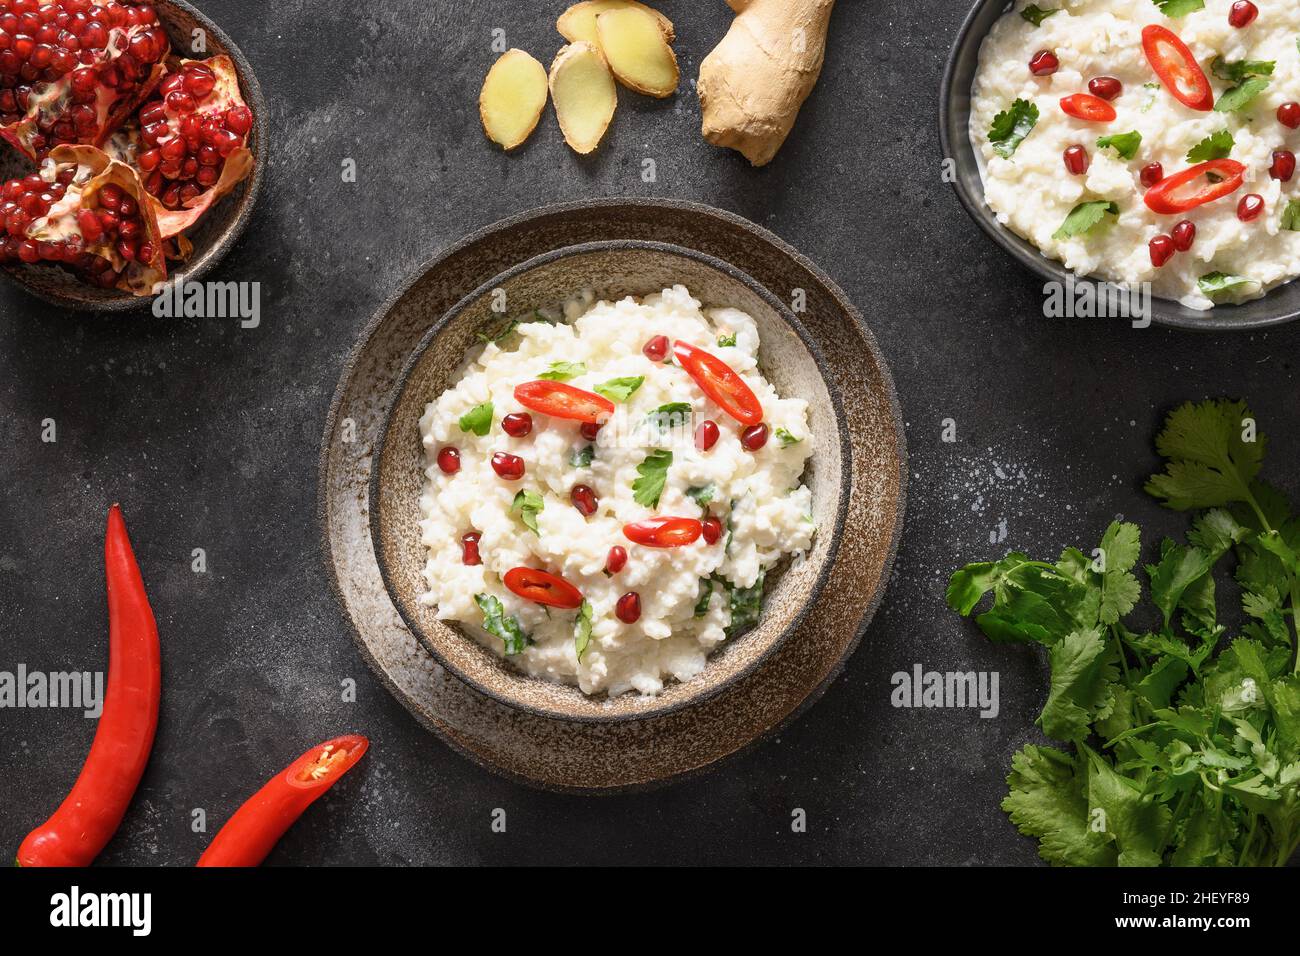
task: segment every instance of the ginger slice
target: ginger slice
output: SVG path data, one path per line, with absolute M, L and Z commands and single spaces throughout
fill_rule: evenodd
M 702 108 L 702 134 L 709 143 L 738 150 L 756 166 L 763 166 L 772 160 L 793 127 L 801 107 L 817 83 L 823 65 L 827 33 L 835 0 L 726 0 L 737 15 L 727 35 L 700 64 L 697 88 Z
M 550 70 L 550 91 L 557 118 L 566 141 L 572 149 L 581 154 L 588 154 L 597 147 L 609 126 L 617 106 L 617 93 L 613 77 L 603 56 L 593 43 L 578 41 L 562 48 L 557 55 Z
M 547 101 L 548 86 L 545 68 L 533 57 L 520 49 L 510 49 L 493 64 L 484 81 L 479 102 L 481 119 L 486 135 L 507 150 L 513 149 L 526 141 L 536 127 Z
M 676 91 L 679 80 L 679 70 L 675 56 L 655 17 L 644 9 L 627 6 L 614 8 L 598 14 L 596 18 L 600 48 L 614 75 L 623 85 L 639 93 L 659 98 L 669 97 Z
M 669 43 L 674 40 L 674 30 L 672 22 L 660 12 L 634 0 L 584 0 L 566 9 L 556 22 L 556 29 L 570 42 L 586 41 L 599 46 L 596 19 L 599 14 L 619 7 L 636 7 L 653 14 L 658 21 Z

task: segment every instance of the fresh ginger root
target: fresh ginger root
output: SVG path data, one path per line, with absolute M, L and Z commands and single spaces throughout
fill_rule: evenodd
M 588 154 L 597 147 L 609 126 L 617 106 L 617 96 L 614 79 L 604 58 L 596 45 L 586 41 L 578 41 L 561 48 L 550 69 L 550 92 L 560 126 L 566 141 L 572 149 L 581 154 Z
M 674 40 L 674 31 L 672 22 L 660 12 L 634 0 L 584 0 L 566 9 L 556 22 L 556 29 L 570 42 L 586 41 L 599 47 L 596 19 L 599 14 L 615 8 L 624 7 L 636 7 L 655 15 L 669 43 Z
M 818 80 L 823 64 L 827 32 L 835 0 L 726 0 L 737 15 L 727 35 L 701 63 L 697 87 L 702 107 L 704 138 L 711 143 L 740 151 L 755 167 L 769 164 L 786 139 L 802 106 Z
M 596 17 L 599 46 L 613 74 L 623 85 L 636 92 L 659 98 L 669 97 L 676 91 L 679 80 L 679 71 L 675 55 L 655 15 L 637 6 L 621 6 L 599 13 Z
M 547 101 L 548 83 L 545 68 L 533 57 L 520 49 L 510 49 L 493 64 L 486 77 L 480 95 L 480 116 L 486 135 L 508 151 L 525 142 L 537 125 Z

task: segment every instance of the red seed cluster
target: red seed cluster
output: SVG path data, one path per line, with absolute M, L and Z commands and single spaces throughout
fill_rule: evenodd
M 109 114 L 118 103 L 138 96 L 154 65 L 165 58 L 171 46 L 152 6 L 112 0 L 99 4 L 86 0 L 0 0 L 0 125 L 12 126 L 26 119 L 34 96 L 44 97 L 53 86 L 67 91 L 65 104 L 60 111 L 42 111 L 34 116 L 35 131 L 28 144 L 39 160 L 55 145 L 97 141 Z M 104 90 L 112 91 L 112 97 L 101 96 Z
M 253 124 L 253 114 L 247 106 L 240 104 L 230 106 L 224 98 L 209 102 L 218 82 L 213 70 L 203 62 L 191 62 L 165 79 L 153 97 L 139 111 L 141 149 L 137 159 L 147 190 L 169 208 L 179 209 L 217 183 L 227 158 L 243 146 Z

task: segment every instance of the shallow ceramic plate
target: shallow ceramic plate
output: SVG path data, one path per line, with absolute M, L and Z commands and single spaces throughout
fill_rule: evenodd
M 709 255 L 665 244 L 622 240 L 562 248 L 530 260 L 486 282 L 432 326 L 398 378 L 397 394 L 379 437 L 370 492 L 373 539 L 385 583 L 406 624 L 438 661 L 459 678 L 498 701 L 538 715 L 585 721 L 644 719 L 698 703 L 726 689 L 762 663 L 800 625 L 809 606 L 819 599 L 841 534 L 851 480 L 848 431 L 836 386 L 823 377 L 820 351 L 790 311 L 751 278 Z M 660 695 L 587 696 L 576 688 L 527 676 L 421 602 L 427 556 L 419 525 L 427 464 L 419 423 L 427 405 L 457 381 L 467 353 L 482 349 L 478 334 L 499 326 L 502 318 L 493 308 L 503 292 L 515 316 L 558 307 L 581 291 L 609 301 L 654 293 L 681 283 L 707 308 L 732 306 L 754 317 L 760 335 L 760 369 L 781 395 L 809 401 L 809 424 L 816 443 L 803 478 L 813 495 L 813 516 L 819 530 L 806 560 L 783 564 L 768 580 L 759 627 L 721 646 L 700 675 L 684 683 L 670 683 Z
M 902 528 L 907 471 L 903 428 L 890 374 L 864 321 L 829 278 L 773 234 L 729 213 L 692 203 L 648 199 L 591 201 L 543 209 L 496 224 L 454 245 L 424 267 L 380 309 L 365 330 L 344 369 L 329 417 L 321 449 L 319 501 L 324 557 L 343 610 L 354 628 L 361 653 L 394 695 L 423 723 L 464 755 L 515 780 L 555 790 L 590 792 L 642 788 L 706 768 L 768 734 L 820 696 L 857 644 L 883 593 Z M 852 477 L 844 535 L 821 600 L 811 607 L 803 625 L 750 674 L 708 700 L 651 719 L 596 723 L 540 717 L 496 702 L 443 669 L 405 626 L 382 581 L 372 542 L 368 499 L 373 453 L 402 368 L 434 321 L 488 280 L 531 258 L 568 245 L 622 239 L 669 243 L 704 252 L 737 266 L 782 302 L 807 304 L 795 312 L 825 356 L 826 369 L 842 395 L 852 452 Z
M 943 155 L 956 161 L 956 194 L 972 218 L 998 245 L 1047 281 L 1065 283 L 1070 274 L 1060 262 L 1046 257 L 1034 246 L 1000 224 L 984 200 L 984 189 L 976 154 L 968 133 L 972 90 L 981 44 L 997 20 L 1015 6 L 1004 0 L 979 0 L 965 21 L 950 54 L 940 94 L 940 133 Z M 1236 331 L 1280 325 L 1300 318 L 1300 279 L 1279 287 L 1262 298 L 1240 305 L 1223 305 L 1208 311 L 1193 310 L 1167 299 L 1152 298 L 1152 320 L 1159 325 L 1201 331 Z
M 235 66 L 245 102 L 254 114 L 254 126 L 247 143 L 254 156 L 254 169 L 248 178 L 209 210 L 195 227 L 186 232 L 195 249 L 181 270 L 188 280 L 197 281 L 224 257 L 247 225 L 263 180 L 267 159 L 267 107 L 251 65 L 229 37 L 212 21 L 185 0 L 158 0 L 153 4 L 177 54 L 188 50 L 197 31 L 201 31 L 207 51 L 193 54 L 188 58 L 205 59 L 222 54 L 230 56 Z M 154 301 L 148 296 L 137 296 L 118 290 L 93 287 L 59 267 L 10 263 L 0 268 L 30 294 L 58 306 L 81 311 L 119 312 L 141 308 Z M 33 165 L 9 144 L 0 142 L 0 182 L 33 172 Z

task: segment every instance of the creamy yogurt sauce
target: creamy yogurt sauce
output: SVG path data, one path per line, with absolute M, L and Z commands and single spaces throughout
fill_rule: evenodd
M 973 90 L 970 136 L 982 163 L 986 201 L 1000 222 L 1078 274 L 1123 283 L 1150 283 L 1154 294 L 1200 310 L 1257 297 L 1300 274 L 1300 196 L 1300 178 L 1278 179 L 1271 174 L 1276 150 L 1300 150 L 1300 133 L 1280 120 L 1279 107 L 1300 99 L 1300 5 L 1292 0 L 1256 0 L 1259 17 L 1243 29 L 1229 23 L 1230 0 L 1205 0 L 1205 9 L 1169 18 L 1150 0 L 1041 0 L 1040 8 L 1059 8 L 1036 26 L 1021 15 L 1029 4 L 1019 0 L 984 40 Z M 1247 61 L 1272 64 L 1267 87 L 1238 111 L 1191 109 L 1161 83 L 1143 44 L 1143 30 L 1153 24 L 1169 29 L 1189 48 L 1209 84 L 1216 103 L 1240 81 L 1220 78 L 1219 71 Z M 1230 194 L 1186 211 L 1160 214 L 1146 205 L 1142 169 L 1159 162 L 1165 179 L 1196 165 L 1187 155 L 1204 140 L 1226 134 L 1234 140 L 1228 158 L 1245 166 L 1241 185 Z M 1020 98 L 1038 107 L 1038 122 L 1009 157 L 1000 156 L 989 136 L 996 117 Z M 1089 92 L 1089 82 L 1099 77 L 1119 79 L 1123 92 L 1108 101 L 1117 116 L 1110 122 L 1088 122 L 1065 113 L 1061 99 Z M 1111 201 L 1119 208 L 1086 232 L 1066 237 L 1057 232 L 1076 206 L 1093 201 Z M 1100 137 L 1138 132 L 1142 138 L 1131 160 L 1096 143 Z M 1174 251 L 1164 241 L 1184 219 L 1196 227 L 1191 247 Z M 1062 157 L 1072 145 L 1085 148 L 1089 164 L 1083 175 L 1071 173 Z M 1060 67 L 1038 77 L 1029 64 L 1040 50 L 1054 54 Z M 1262 199 L 1263 211 L 1248 222 L 1239 217 L 1239 202 L 1252 193 Z
M 531 676 L 575 685 L 588 694 L 659 693 L 668 679 L 686 681 L 698 674 L 719 644 L 756 624 L 764 574 L 785 555 L 807 553 L 814 535 L 810 490 L 800 480 L 813 446 L 805 400 L 780 397 L 758 369 L 759 336 L 753 318 L 733 308 L 705 309 L 680 285 L 640 300 L 572 304 L 561 322 L 527 321 L 470 357 L 456 383 L 429 404 L 420 424 L 427 461 L 421 526 L 428 553 L 425 602 Z M 701 349 L 733 370 L 760 408 L 761 427 L 737 421 L 707 393 L 677 348 Z M 607 400 L 614 413 L 601 426 L 539 412 L 537 397 L 550 382 Z M 646 533 L 643 521 L 665 517 L 684 519 L 676 527 L 690 542 L 668 548 L 638 543 Z M 560 577 L 542 604 L 508 585 L 519 568 Z M 465 534 L 480 536 L 466 550 Z M 529 390 L 526 405 L 515 390 Z

